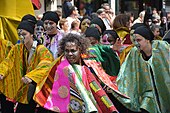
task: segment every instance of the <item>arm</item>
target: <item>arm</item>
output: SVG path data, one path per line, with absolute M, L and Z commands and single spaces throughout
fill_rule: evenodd
M 8 54 L 8 55 L 0 64 L 0 75 L 3 76 L 2 78 L 6 76 L 7 76 L 7 75 L 9 71 L 10 70 L 11 70 L 14 65 L 15 58 L 18 57 L 18 53 L 17 48 L 18 48 L 16 44 L 10 51 Z
M 35 69 L 34 69 L 30 72 L 25 75 L 26 78 L 29 78 L 35 82 L 38 83 L 47 75 L 47 70 L 48 72 L 51 62 L 52 64 L 53 58 L 53 57 L 49 50 L 45 47 L 41 45 L 41 47 L 40 45 L 37 49 L 37 57 L 39 57 L 38 60 L 39 58 L 39 63 L 37 65 Z M 30 81 L 31 83 L 31 81 L 27 79 L 26 81 L 29 83 Z

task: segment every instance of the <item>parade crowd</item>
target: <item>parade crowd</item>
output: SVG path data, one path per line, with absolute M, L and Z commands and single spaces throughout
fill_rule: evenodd
M 64 7 L 63 14 L 58 11 L 46 11 L 40 19 L 30 14 L 23 16 L 16 30 L 18 34 L 19 40 L 14 44 L 8 40 L 0 38 L 0 91 L 1 113 L 54 113 L 58 112 L 63 113 L 147 113 L 170 113 L 170 44 L 170 24 L 167 12 L 163 8 L 159 13 L 156 8 L 147 7 L 144 11 L 140 12 L 138 18 L 134 18 L 132 13 L 119 14 L 115 15 L 109 4 L 105 3 L 95 12 L 81 16 L 75 6 L 67 2 Z

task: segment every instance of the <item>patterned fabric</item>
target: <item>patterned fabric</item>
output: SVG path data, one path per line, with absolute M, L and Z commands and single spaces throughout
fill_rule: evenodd
M 32 56 L 29 65 L 28 63 L 26 54 L 28 53 L 23 44 L 16 44 L 11 50 L 8 55 L 6 59 L 2 61 L 2 62 L 0 65 L 0 74 L 1 74 L 5 77 L 3 83 L 1 80 L 0 83 L 0 90 L 5 96 L 9 98 L 17 101 L 23 103 L 28 103 L 27 99 L 27 95 L 28 85 L 27 85 L 20 81 L 23 76 L 26 76 L 33 80 L 36 83 L 38 83 L 42 81 L 49 67 L 49 65 L 53 60 L 53 58 L 51 54 L 48 50 L 47 48 L 46 48 L 42 45 L 38 45 L 35 52 Z
M 129 52 L 134 46 L 133 44 L 128 46 L 120 53 L 120 65 L 122 65 L 125 60 L 125 59 Z
M 63 35 L 59 30 L 58 32 L 55 36 L 51 38 L 47 35 L 46 40 L 46 44 L 45 44 L 48 49 L 50 50 L 53 55 L 54 59 L 58 57 L 58 44 L 61 39 L 62 39 Z
M 10 50 L 13 46 L 12 42 L 9 41 L 4 39 L 0 38 L 0 63 L 6 58 Z M 2 83 L 0 83 L 1 87 L 0 85 L 0 89 L 3 85 L 1 84 L 4 83 L 4 80 L 1 80 Z M 0 92 L 1 94 L 1 90 Z
M 93 59 L 97 61 L 98 62 L 100 62 L 103 68 L 106 72 L 108 75 L 113 76 L 117 76 L 118 73 L 120 68 L 120 62 L 119 58 L 116 53 L 117 52 L 115 52 L 111 49 L 109 45 L 95 45 L 89 48 L 90 55 L 91 54 L 92 54 L 96 56 L 96 57 L 90 59 Z
M 126 38 L 125 42 L 123 43 L 126 44 L 132 44 L 131 40 L 130 39 L 130 30 L 126 27 L 119 27 L 121 28 L 117 28 L 116 31 L 118 35 L 122 40 Z
M 146 110 L 151 113 L 158 113 L 156 112 L 163 113 L 168 113 L 170 112 L 170 108 L 168 103 L 170 102 L 170 72 L 169 68 L 170 64 L 170 45 L 167 43 L 163 41 L 153 41 L 152 46 L 152 54 L 151 58 L 147 61 L 144 60 L 139 52 L 136 47 L 132 48 L 127 57 L 120 70 L 117 80 L 118 87 L 120 91 L 130 97 L 131 101 L 121 100 L 120 98 L 120 100 L 125 106 L 134 111 L 140 111 L 140 107 Z
M 4 61 L 2 60 L 6 58 L 9 52 L 13 45 L 12 42 L 8 41 L 4 39 L 0 38 L 0 62 Z
M 59 77 L 59 79 L 62 75 L 62 72 L 66 75 L 63 75 L 69 77 L 63 81 L 68 80 L 71 82 L 65 82 L 65 86 L 66 85 L 70 84 L 70 91 L 71 95 L 70 102 L 70 110 L 74 112 L 79 112 L 77 111 L 83 112 L 98 111 L 99 113 L 102 112 L 110 112 L 117 111 L 116 109 L 110 100 L 107 96 L 105 92 L 97 81 L 94 76 L 86 66 L 84 66 L 74 65 L 73 68 L 63 56 L 61 56 L 53 62 L 51 69 L 49 70 L 49 74 L 47 78 L 44 83 L 42 82 L 40 86 L 42 87 L 37 87 L 36 92 L 36 94 L 34 96 L 34 100 L 44 108 L 50 96 L 52 101 L 53 100 L 59 99 L 58 98 L 57 96 L 51 96 L 53 89 L 53 88 L 58 89 L 59 85 L 58 87 L 53 87 L 53 85 L 57 82 L 57 84 L 62 84 L 62 81 L 56 81 L 52 80 L 56 77 L 54 76 L 58 75 Z M 45 108 L 53 111 L 57 111 L 54 109 L 50 109 L 54 107 L 52 106 L 58 103 L 61 103 L 62 101 L 55 102 L 53 101 L 53 102 L 49 108 Z M 63 64 L 63 68 L 60 69 L 61 71 L 57 71 L 57 74 L 55 73 L 59 68 L 62 63 L 64 63 L 66 64 L 67 61 L 67 65 L 64 65 Z M 67 106 L 68 108 L 68 103 L 67 103 L 64 101 L 65 104 L 63 105 L 67 111 L 68 112 Z M 67 98 L 70 96 L 68 95 L 66 98 Z M 61 110 L 60 108 L 60 112 L 62 112 Z M 55 94 L 58 95 L 60 94 Z

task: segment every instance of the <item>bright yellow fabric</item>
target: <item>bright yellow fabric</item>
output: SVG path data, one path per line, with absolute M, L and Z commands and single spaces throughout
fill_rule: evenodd
M 27 14 L 31 14 L 34 15 L 34 10 L 32 5 L 31 0 L 0 0 L 0 37 L 3 37 L 1 38 L 6 39 L 10 41 L 14 44 L 16 43 L 18 39 L 17 30 L 16 30 L 19 23 L 22 17 Z
M 120 65 L 122 65 L 125 60 L 126 56 L 127 56 L 131 49 L 132 48 L 134 47 L 133 43 L 132 45 L 130 45 L 123 50 L 120 54 Z
M 1 63 L 4 58 L 5 60 L 5 58 L 8 54 L 8 53 L 12 47 L 13 45 L 10 41 L 2 39 L 1 37 L 0 40 L 0 61 Z
M 42 45 L 37 46 L 35 53 L 32 56 L 29 65 L 28 63 L 24 56 L 26 55 L 26 52 L 24 48 L 23 44 L 16 44 L 11 50 L 8 55 L 6 59 L 1 62 L 0 67 L 0 75 L 1 73 L 4 77 L 4 82 L 0 81 L 0 91 L 7 97 L 15 100 L 22 103 L 28 103 L 27 101 L 27 97 L 28 85 L 24 84 L 21 80 L 22 76 L 26 76 L 30 78 L 35 82 L 38 83 L 43 80 L 43 79 L 46 74 L 47 69 L 48 71 L 49 66 L 53 60 L 52 54 L 51 54 L 47 48 Z M 27 65 L 24 65 L 24 61 L 25 63 Z
M 129 32 L 128 28 L 124 27 L 119 27 L 121 28 L 117 28 L 116 31 L 119 37 L 123 40 L 124 39 L 126 35 L 130 34 L 130 30 Z

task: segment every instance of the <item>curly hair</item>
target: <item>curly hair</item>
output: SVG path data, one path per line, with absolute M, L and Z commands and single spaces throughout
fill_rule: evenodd
M 60 55 L 64 53 L 66 43 L 68 42 L 72 42 L 75 43 L 79 48 L 80 46 L 80 50 L 82 54 L 87 54 L 88 53 L 87 50 L 88 49 L 90 45 L 90 41 L 82 35 L 79 35 L 70 33 L 66 35 L 61 39 L 61 40 L 59 44 L 59 49 L 58 47 L 59 55 Z

